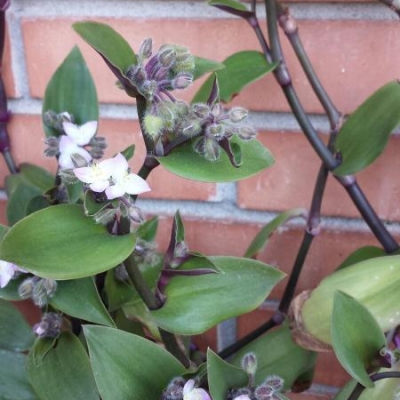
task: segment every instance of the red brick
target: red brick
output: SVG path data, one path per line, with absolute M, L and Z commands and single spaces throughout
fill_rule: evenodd
M 33 325 L 41 320 L 41 313 L 40 308 L 39 308 L 33 304 L 30 300 L 25 300 L 23 301 L 13 302 L 13 303 L 21 312 L 25 317 L 30 325 Z
M 323 83 L 340 109 L 345 112 L 350 112 L 375 90 L 387 82 L 398 77 L 397 72 L 400 66 L 400 57 L 396 51 L 400 46 L 397 21 L 315 21 L 305 20 L 299 22 L 304 45 Z M 200 56 L 221 60 L 236 51 L 259 48 L 253 34 L 244 21 L 236 19 L 203 20 L 197 19 L 153 19 L 121 20 L 102 19 L 117 29 L 130 43 L 136 49 L 144 38 L 150 36 L 154 38 L 157 46 L 167 42 L 174 42 L 189 46 L 193 53 Z M 70 27 L 72 19 L 35 19 L 23 19 L 23 31 L 31 92 L 34 97 L 42 97 L 46 85 L 52 74 L 75 43 L 79 44 L 97 83 L 101 102 L 131 103 L 130 99 L 122 94 L 114 85 L 115 80 L 99 56 L 79 39 Z M 246 90 L 234 102 L 254 110 L 287 111 L 288 107 L 285 100 L 272 76 L 268 76 L 261 84 L 254 85 Z M 316 98 L 308 86 L 306 79 L 294 58 L 285 39 L 282 46 L 288 55 L 288 64 L 293 76 L 293 81 L 308 112 L 321 112 L 321 108 Z M 375 66 L 378 58 L 380 66 L 371 73 L 371 66 Z
M 269 132 L 258 135 L 261 142 L 270 149 L 275 158 L 276 162 L 272 167 L 249 179 L 239 182 L 238 187 L 238 202 L 240 207 L 262 210 L 272 210 L 281 211 L 297 207 L 309 207 L 315 182 L 320 165 L 320 161 L 303 135 L 299 133 L 287 132 Z M 397 200 L 400 188 L 396 173 L 400 167 L 400 161 L 397 155 L 400 150 L 400 140 L 399 136 L 393 136 L 390 141 L 385 151 L 378 160 L 369 167 L 357 175 L 358 180 L 361 187 L 380 217 L 389 220 L 400 220 L 400 206 Z M 343 188 L 334 178 L 329 178 L 322 209 L 324 215 L 348 217 L 359 217 L 359 213 Z
M 307 392 L 303 393 L 285 393 L 286 396 L 291 400 L 330 400 L 334 398 L 334 395 L 330 394 L 313 394 L 310 392 Z
M 0 202 L 0 224 L 4 225 L 8 225 L 6 213 L 6 201 L 2 200 Z
M 56 163 L 54 158 L 48 158 L 43 155 L 44 145 L 43 141 L 44 136 L 40 117 L 36 116 L 14 115 L 9 127 L 13 155 L 17 164 L 24 162 L 35 163 L 53 172 L 56 170 Z M 153 171 L 148 181 L 153 190 L 144 197 L 149 198 L 192 200 L 208 200 L 215 196 L 215 184 L 199 183 L 183 179 L 170 173 L 160 166 Z M 140 136 L 138 122 L 126 120 L 101 120 L 99 127 L 99 136 L 105 136 L 109 145 L 106 151 L 105 157 L 110 157 L 133 143 L 137 146 L 132 165 L 133 172 L 137 172 L 144 159 L 145 151 L 143 140 Z M 0 160 L 0 178 L 2 182 L 7 171 L 4 161 Z

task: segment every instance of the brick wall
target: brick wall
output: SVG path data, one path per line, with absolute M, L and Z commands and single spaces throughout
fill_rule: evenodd
M 133 169 L 140 165 L 144 155 L 134 103 L 114 86 L 115 79 L 98 55 L 77 37 L 70 27 L 75 20 L 94 19 L 108 23 L 124 35 L 135 49 L 145 37 L 152 36 L 158 46 L 168 41 L 189 46 L 194 54 L 221 61 L 232 52 L 247 49 L 258 49 L 257 42 L 244 22 L 206 6 L 203 1 L 69 0 L 13 0 L 8 13 L 8 35 L 3 72 L 13 115 L 9 128 L 14 156 L 17 162 L 34 162 L 54 171 L 56 162 L 43 156 L 43 136 L 40 119 L 41 101 L 48 80 L 74 44 L 78 44 L 95 79 L 101 104 L 100 134 L 107 137 L 109 143 L 108 156 L 126 147 L 133 139 L 137 147 Z M 302 135 L 276 83 L 271 76 L 246 90 L 233 103 L 250 108 L 252 121 L 260 132 L 259 138 L 276 156 L 276 166 L 244 182 L 224 184 L 193 183 L 174 176 L 158 167 L 149 181 L 153 190 L 138 203 L 146 213 L 162 215 L 160 238 L 161 246 L 165 248 L 172 215 L 179 208 L 185 220 L 190 249 L 211 254 L 231 254 L 240 256 L 260 227 L 280 211 L 293 207 L 308 207 L 319 161 Z M 370 1 L 330 3 L 322 0 L 305 2 L 294 1 L 290 4 L 293 13 L 298 19 L 304 44 L 324 85 L 341 111 L 349 113 L 369 94 L 388 81 L 400 77 L 400 24 L 385 6 Z M 323 275 L 331 271 L 351 252 L 360 246 L 376 243 L 341 187 L 331 178 L 323 206 L 323 233 L 316 239 L 308 258 L 298 290 L 314 287 Z M 399 235 L 400 203 L 398 199 L 400 184 L 398 179 L 400 138 L 394 135 L 384 155 L 374 164 L 359 176 L 360 183 L 381 217 L 390 221 L 390 230 Z M 275 235 L 261 257 L 263 261 L 276 265 L 286 272 L 290 271 L 302 234 L 301 220 Z M 336 388 L 346 382 L 347 377 L 332 355 L 324 354 L 319 358 L 315 384 L 307 395 L 290 395 L 291 399 L 325 400 L 331 398 Z M 321 115 L 321 109 L 287 43 L 283 40 L 296 87 L 315 125 L 325 139 L 329 124 Z M 219 329 L 219 346 L 223 347 L 232 337 L 232 333 L 242 336 L 263 322 L 271 313 L 277 301 L 269 300 L 262 308 L 240 319 L 236 324 L 229 322 Z M 217 346 L 215 329 L 199 338 L 200 342 Z M 0 222 L 5 223 L 5 193 L 1 191 Z M 6 174 L 5 163 L 0 159 L 1 182 Z M 283 288 L 283 283 L 273 291 L 273 298 L 277 299 Z M 231 334 L 224 334 L 229 327 Z M 186 94 L 187 100 L 193 92 Z

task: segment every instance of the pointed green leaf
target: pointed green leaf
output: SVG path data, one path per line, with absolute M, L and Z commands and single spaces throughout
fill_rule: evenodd
M 284 381 L 284 389 L 289 390 L 297 380 L 301 376 L 314 367 L 317 354 L 301 347 L 294 343 L 291 334 L 289 327 L 285 324 L 277 329 L 269 332 L 250 343 L 236 353 L 232 358 L 230 362 L 240 368 L 242 357 L 247 353 L 252 352 L 257 356 L 258 366 L 255 378 L 255 384 L 260 384 L 265 380 L 266 376 L 275 374 L 281 377 Z
M 160 326 L 167 330 L 178 334 L 189 335 L 198 334 L 203 332 L 226 319 L 237 316 L 257 308 L 265 299 L 275 285 L 283 278 L 284 274 L 274 268 L 260 262 L 252 260 L 232 257 L 207 257 L 220 272 L 194 276 L 177 276 L 171 279 L 166 288 L 165 293 L 167 297 L 166 301 L 162 308 L 152 312 Z M 192 261 L 198 263 L 197 268 L 201 268 L 204 262 L 201 257 Z
M 263 227 L 253 240 L 246 251 L 244 257 L 251 258 L 256 257 L 259 252 L 265 247 L 274 231 L 287 222 L 291 219 L 298 217 L 305 216 L 307 211 L 303 209 L 293 209 L 284 212 L 280 214 L 267 224 Z
M 97 95 L 93 80 L 79 49 L 75 46 L 53 75 L 46 89 L 42 110 L 42 119 L 45 112 L 51 110 L 57 113 L 67 112 L 73 115 L 75 124 L 81 125 L 89 121 L 98 120 L 98 104 Z M 43 122 L 44 130 L 47 136 L 59 136 L 60 134 L 57 130 L 50 128 Z
M 135 236 L 131 234 L 122 236 L 115 236 L 108 233 L 106 227 L 95 223 L 92 218 L 85 217 L 80 205 L 56 205 L 34 213 L 15 224 L 8 232 L 0 245 L 0 259 L 14 263 L 38 276 L 61 280 L 74 279 L 90 276 L 107 270 L 117 265 L 126 259 L 133 250 L 135 243 Z
M 144 240 L 148 242 L 154 241 L 158 229 L 158 225 L 159 221 L 158 217 L 156 216 L 147 221 L 141 225 L 140 226 L 137 231 L 137 236 Z
M 128 161 L 133 158 L 135 151 L 135 145 L 133 144 L 124 149 L 121 153 L 125 158 Z
M 6 300 L 0 300 L 0 349 L 20 351 L 24 351 L 30 348 L 34 341 L 34 336 L 31 328 L 23 316 L 17 308 Z
M 26 277 L 22 273 L 21 276 L 15 279 L 12 279 L 4 288 L 0 289 L 0 299 L 2 299 L 10 301 L 18 301 L 22 300 L 19 295 L 18 290 L 19 286 Z
M 63 332 L 57 340 L 56 345 L 49 349 L 47 345 L 49 340 L 38 339 L 35 344 L 29 355 L 28 370 L 30 380 L 35 390 L 38 394 L 41 400 L 99 400 L 99 396 L 97 390 L 94 380 L 88 356 L 78 338 L 69 332 Z
M 185 372 L 184 368 L 174 357 L 161 347 L 146 339 L 132 334 L 111 328 L 86 325 L 84 331 L 88 345 L 92 366 L 99 391 L 103 400 L 129 400 L 160 399 L 163 390 L 173 378 Z
M 57 290 L 55 294 L 51 299 L 50 304 L 55 308 L 71 316 L 87 321 L 103 325 L 111 326 L 115 326 L 114 322 L 109 314 L 102 301 L 92 278 L 84 278 L 84 279 L 61 281 L 58 282 Z
M 20 173 L 24 176 L 26 180 L 30 182 L 33 185 L 45 191 L 49 189 L 54 185 L 55 179 L 54 175 L 50 173 L 46 170 L 36 165 L 31 164 L 27 163 L 22 163 L 19 168 Z
M 208 73 L 214 72 L 222 69 L 225 68 L 224 64 L 211 60 L 208 59 L 195 56 L 194 58 L 195 62 L 195 69 L 193 75 L 193 80 L 195 80 L 199 78 Z
M 387 253 L 381 248 L 373 246 L 366 246 L 361 248 L 360 248 L 355 251 L 347 257 L 337 269 L 338 270 L 342 269 L 362 261 L 378 257 L 382 257 Z
M 256 174 L 274 163 L 274 159 L 268 150 L 259 141 L 255 140 L 247 142 L 243 142 L 233 138 L 232 141 L 239 141 L 242 152 L 242 165 L 238 168 L 233 167 L 226 153 L 222 151 L 220 158 L 216 161 L 212 162 L 207 160 L 195 152 L 192 147 L 192 143 L 190 142 L 178 147 L 166 157 L 158 157 L 158 161 L 168 170 L 173 173 L 184 178 L 198 181 L 213 182 L 225 182 L 236 181 L 247 178 Z
M 248 11 L 246 6 L 239 2 L 240 1 L 232 0 L 209 0 L 208 3 L 211 6 L 226 6 L 237 10 L 244 11 Z
M 207 361 L 208 381 L 210 393 L 213 400 L 226 400 L 228 390 L 232 388 L 245 387 L 248 383 L 248 375 L 242 369 L 227 363 L 210 349 L 207 350 Z
M 234 54 L 223 61 L 225 68 L 216 71 L 220 92 L 220 100 L 226 103 L 230 102 L 232 98 L 239 94 L 242 89 L 251 83 L 256 81 L 264 76 L 275 68 L 277 64 L 268 64 L 263 54 L 256 51 L 243 51 Z M 206 102 L 209 96 L 213 83 L 214 79 L 211 75 L 198 91 L 192 101 L 193 103 L 200 102 Z
M 27 365 L 27 356 L 23 354 L 18 353 L 5 350 L 0 350 L 0 400 L 11 400 L 15 399 L 22 400 L 38 400 L 38 399 L 29 381 L 26 367 Z
M 334 296 L 332 316 L 332 344 L 336 355 L 341 364 L 348 373 L 355 379 L 363 385 L 370 388 L 374 386 L 367 371 L 378 357 L 380 351 L 386 344 L 386 339 L 381 329 L 375 319 L 365 307 L 350 296 L 342 292 L 337 291 Z
M 132 89 L 131 85 L 125 74 L 129 67 L 137 64 L 137 59 L 133 50 L 125 39 L 121 35 L 108 25 L 102 23 L 90 21 L 88 21 L 73 23 L 73 28 L 81 37 L 84 40 L 102 56 L 106 63 L 126 89 Z
M 340 130 L 337 138 L 335 144 L 336 151 L 341 154 L 342 162 L 339 167 L 334 170 L 334 174 L 339 176 L 353 174 L 365 168 L 373 162 L 383 151 L 393 130 L 400 124 L 400 116 L 398 109 L 400 102 L 400 84 L 397 80 L 384 86 L 378 90 L 371 96 L 355 111 L 350 116 Z

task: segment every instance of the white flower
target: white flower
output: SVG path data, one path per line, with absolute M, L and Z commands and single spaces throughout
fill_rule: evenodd
M 107 159 L 98 163 L 94 163 L 88 167 L 75 168 L 73 171 L 76 177 L 81 181 L 89 185 L 90 189 L 95 192 L 102 192 L 107 189 L 110 185 L 110 180 L 114 167 L 114 159 Z
M 186 382 L 186 383 L 183 388 L 183 400 L 211 400 L 211 399 L 208 393 L 204 389 L 200 388 L 195 388 L 195 382 L 192 378 Z
M 60 137 L 59 148 L 60 153 L 58 161 L 59 165 L 62 169 L 71 169 L 75 167 L 72 161 L 71 154 L 79 154 L 89 163 L 92 159 L 90 153 L 83 148 L 77 145 L 70 137 L 64 135 Z
M 63 128 L 67 136 L 71 138 L 77 146 L 83 146 L 89 144 L 90 140 L 95 136 L 97 128 L 97 121 L 89 121 L 84 124 L 80 126 L 74 124 L 70 122 L 65 121 L 63 124 Z
M 80 146 L 86 146 L 96 133 L 97 127 L 97 121 L 90 121 L 80 126 L 74 124 L 65 120 L 62 125 L 66 135 L 60 136 L 59 150 L 60 154 L 58 162 L 61 168 L 66 169 L 70 169 L 75 168 L 71 158 L 71 154 L 79 154 L 89 163 L 92 159 L 90 153 Z
M 124 156 L 120 152 L 112 159 L 113 163 L 112 178 L 113 185 L 110 185 L 105 191 L 107 198 L 111 200 L 122 196 L 126 193 L 131 195 L 135 195 L 143 193 L 151 190 L 149 186 L 145 180 L 135 174 L 129 173 L 129 168 L 128 163 Z
M 19 267 L 11 263 L 4 261 L 0 260 L 0 288 L 4 288 L 9 282 L 13 277 L 16 271 L 20 271 Z

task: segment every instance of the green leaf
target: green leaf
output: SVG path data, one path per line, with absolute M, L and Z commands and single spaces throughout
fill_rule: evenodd
M 208 73 L 217 71 L 222 69 L 225 68 L 224 64 L 211 60 L 208 59 L 195 56 L 194 58 L 195 62 L 195 69 L 193 75 L 193 80 L 199 79 L 199 78 Z
M 2 299 L 10 301 L 19 301 L 23 300 L 19 295 L 18 290 L 19 286 L 26 277 L 23 273 L 22 275 L 15 279 L 12 279 L 4 288 L 0 289 L 0 299 Z
M 17 308 L 6 300 L 0 300 L 0 349 L 19 351 L 24 351 L 30 348 L 34 341 L 34 336 L 31 328 L 23 316 Z
M 363 385 L 370 388 L 374 386 L 367 371 L 372 365 L 374 361 L 378 358 L 380 350 L 386 345 L 386 340 L 384 334 L 375 319 L 365 307 L 350 296 L 342 292 L 337 291 L 334 296 L 332 316 L 332 344 L 336 355 L 341 364 L 348 373 L 355 379 Z
M 41 400 L 99 400 L 99 397 L 87 353 L 78 338 L 71 333 L 67 332 L 63 332 L 57 340 L 57 345 L 49 349 L 48 345 L 49 339 L 38 339 L 29 355 L 28 370 L 30 380 L 34 388 Z
M 259 252 L 265 247 L 274 231 L 280 227 L 290 220 L 297 217 L 306 216 L 306 210 L 298 208 L 286 211 L 280 214 L 267 224 L 263 227 L 253 240 L 246 251 L 244 257 L 251 258 L 256 257 Z
M 84 279 L 61 281 L 58 282 L 57 290 L 55 294 L 51 299 L 50 304 L 57 309 L 69 315 L 82 320 L 113 327 L 115 324 L 101 300 L 96 287 L 92 278 L 84 278 Z
M 397 80 L 389 83 L 378 90 L 351 114 L 340 130 L 337 138 L 335 144 L 336 151 L 341 154 L 342 162 L 339 167 L 334 170 L 334 174 L 339 176 L 353 174 L 363 169 L 371 164 L 383 151 L 389 139 L 391 133 L 400 123 L 400 113 L 397 111 L 400 103 L 400 84 Z
M 213 6 L 224 6 L 232 8 L 237 10 L 244 11 L 248 11 L 247 7 L 238 1 L 234 0 L 209 0 L 208 3 L 208 5 Z
M 342 269 L 362 261 L 378 257 L 382 257 L 387 253 L 381 248 L 373 246 L 366 246 L 361 248 L 360 248 L 355 251 L 347 257 L 337 269 L 338 270 Z
M 268 64 L 263 54 L 256 51 L 242 51 L 232 55 L 222 62 L 226 68 L 216 71 L 220 92 L 220 100 L 226 103 L 230 102 L 232 98 L 239 94 L 242 89 L 251 83 L 256 81 L 275 69 L 276 64 Z M 210 94 L 214 79 L 211 75 L 198 91 L 192 101 L 193 103 L 202 102 L 206 102 Z
M 81 37 L 85 41 L 101 55 L 109 67 L 127 90 L 134 89 L 125 75 L 126 72 L 129 67 L 137 64 L 137 59 L 133 50 L 125 39 L 121 35 L 108 25 L 102 23 L 90 21 L 86 21 L 84 22 L 78 22 L 73 24 L 73 28 Z
M 184 367 L 170 354 L 164 349 L 148 340 L 132 334 L 111 328 L 95 326 L 84 326 L 84 332 L 87 340 L 92 366 L 99 391 L 103 400 L 129 400 L 160 399 L 163 390 L 173 378 L 185 372 Z
M 284 381 L 284 386 L 285 390 L 289 390 L 296 382 L 298 378 L 314 367 L 317 354 L 301 347 L 294 343 L 292 337 L 289 327 L 285 324 L 277 329 L 269 332 L 250 343 L 240 350 L 231 358 L 230 362 L 240 368 L 242 357 L 249 352 L 253 352 L 257 357 L 258 365 L 255 377 L 255 384 L 258 385 L 262 383 L 268 375 L 279 375 Z
M 155 239 L 158 228 L 159 218 L 156 216 L 147 221 L 141 225 L 139 227 L 137 231 L 137 236 L 144 240 L 148 242 L 154 241 Z
M 232 257 L 207 257 L 220 272 L 194 276 L 177 276 L 172 278 L 167 285 L 165 292 L 167 298 L 165 303 L 161 309 L 152 312 L 160 326 L 167 330 L 177 334 L 192 335 L 201 333 L 226 319 L 237 316 L 257 308 L 265 299 L 275 285 L 283 278 L 284 274 L 274 268 L 260 262 L 252 260 Z M 193 260 L 197 268 L 202 268 L 205 259 L 201 257 Z
M 240 141 L 234 138 L 230 141 L 239 141 L 242 152 L 242 165 L 238 168 L 234 168 L 225 152 L 221 152 L 220 158 L 216 161 L 211 162 L 202 157 L 193 150 L 192 143 L 190 142 L 178 147 L 166 157 L 158 157 L 158 161 L 168 170 L 173 173 L 184 178 L 198 181 L 213 182 L 225 182 L 236 181 L 247 178 L 256 174 L 266 168 L 272 166 L 274 160 L 271 154 L 261 143 L 256 140 L 245 142 Z
M 57 113 L 67 112 L 73 115 L 75 124 L 81 125 L 89 121 L 98 120 L 99 113 L 97 95 L 94 83 L 86 64 L 78 48 L 74 47 L 67 57 L 53 75 L 46 89 L 42 110 L 42 120 L 45 112 L 51 110 Z M 47 136 L 59 136 L 60 134 L 57 130 L 48 127 L 43 121 L 44 130 Z
M 16 399 L 21 400 L 38 400 L 29 381 L 26 367 L 28 358 L 26 355 L 5 350 L 0 350 L 0 400 L 12 400 Z
M 248 383 L 248 375 L 242 369 L 227 363 L 210 349 L 207 349 L 207 362 L 208 380 L 210 393 L 213 400 L 226 400 L 228 390 L 232 388 L 245 387 Z
M 135 149 L 135 145 L 133 144 L 124 149 L 121 153 L 125 158 L 128 162 L 134 155 Z
M 32 164 L 26 163 L 22 163 L 19 167 L 19 171 L 21 175 L 23 175 L 25 179 L 33 185 L 45 191 L 51 188 L 54 184 L 55 179 L 54 175 L 50 173 L 44 169 L 38 166 Z
M 106 227 L 96 224 L 92 218 L 85 217 L 80 205 L 56 205 L 34 213 L 20 221 L 9 230 L 0 245 L 0 259 L 11 262 L 32 273 L 41 277 L 64 280 L 86 277 L 105 271 L 117 265 L 126 259 L 133 250 L 135 243 L 135 236 L 131 234 L 122 236 L 114 236 L 108 233 Z
M 375 258 L 366 260 L 337 271 L 322 280 L 318 286 L 312 291 L 310 296 L 304 303 L 301 310 L 302 321 L 304 329 L 314 337 L 327 344 L 331 344 L 331 319 L 334 293 L 339 290 L 353 297 L 368 309 L 377 321 L 383 331 L 387 331 L 400 324 L 400 315 L 398 311 L 398 305 L 400 301 L 400 293 L 398 289 L 400 284 L 400 256 L 396 255 Z

